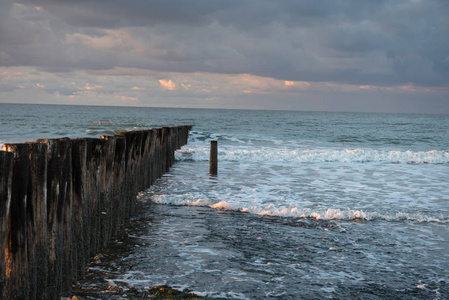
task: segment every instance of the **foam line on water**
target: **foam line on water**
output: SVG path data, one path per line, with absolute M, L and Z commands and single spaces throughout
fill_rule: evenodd
M 215 203 L 211 200 L 207 198 L 196 198 L 191 195 L 154 195 L 144 192 L 138 195 L 139 201 L 152 201 L 153 203 L 180 206 L 194 206 L 209 207 L 214 209 L 238 211 L 263 216 L 272 216 L 294 218 L 309 218 L 319 220 L 353 220 L 374 221 L 378 220 L 391 221 L 438 222 L 443 223 L 449 223 L 449 217 L 442 215 L 431 214 L 412 212 L 371 212 L 362 210 L 358 210 L 337 208 L 317 207 L 279 206 L 272 204 L 266 205 L 255 203 L 251 206 L 236 202 L 220 201 Z
M 304 150 L 275 149 L 269 148 L 256 149 L 252 148 L 242 149 L 229 149 L 225 147 L 219 147 L 218 155 L 218 159 L 222 161 L 257 162 L 292 162 L 303 163 L 328 162 L 359 163 L 380 162 L 410 164 L 440 164 L 449 163 L 449 151 L 445 150 L 441 151 L 437 150 L 425 151 L 394 151 L 362 149 L 324 150 L 320 149 Z M 187 160 L 200 161 L 205 161 L 209 160 L 209 150 L 198 147 L 186 147 L 176 152 L 175 156 L 176 160 L 183 161 Z

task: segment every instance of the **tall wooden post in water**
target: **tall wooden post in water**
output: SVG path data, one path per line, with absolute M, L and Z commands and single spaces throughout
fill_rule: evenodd
M 218 151 L 217 141 L 211 141 L 210 154 L 210 175 L 217 175 L 218 167 L 217 165 L 218 163 L 217 155 Z

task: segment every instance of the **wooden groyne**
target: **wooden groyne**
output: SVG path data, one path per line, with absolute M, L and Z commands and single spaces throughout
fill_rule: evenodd
M 125 132 L 114 136 L 103 136 L 99 139 L 89 138 L 70 139 L 66 138 L 39 140 L 31 143 L 5 144 L 0 154 L 0 299 L 58 299 L 62 296 L 69 296 L 74 282 L 83 276 L 90 260 L 120 229 L 133 210 L 137 193 L 151 186 L 174 162 L 174 152 L 186 143 L 191 126 L 180 126 L 138 131 Z

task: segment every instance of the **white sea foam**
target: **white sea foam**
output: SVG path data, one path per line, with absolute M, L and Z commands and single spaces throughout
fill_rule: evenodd
M 175 205 L 202 206 L 268 216 L 333 220 L 375 220 L 429 222 L 449 222 L 449 212 L 445 203 L 447 186 L 441 179 L 447 175 L 447 155 L 447 151 L 429 151 L 423 152 L 366 150 L 362 149 L 340 150 L 289 151 L 266 147 L 258 150 L 235 150 L 236 146 L 222 146 L 220 152 L 220 169 L 218 178 L 207 177 L 207 162 L 209 158 L 207 152 L 198 145 L 191 145 L 180 150 L 176 155 L 187 163 L 178 163 L 172 170 L 173 177 L 166 177 L 144 196 L 156 203 Z M 371 157 L 370 163 L 362 163 L 370 160 L 366 157 Z M 310 163 L 303 164 L 297 163 L 301 161 Z M 198 171 L 204 168 L 204 172 Z
M 371 212 L 362 210 L 330 208 L 322 207 L 308 207 L 292 206 L 288 207 L 284 206 L 278 206 L 274 204 L 264 205 L 260 203 L 252 203 L 252 205 L 244 205 L 246 203 L 229 201 L 221 201 L 214 203 L 209 199 L 195 199 L 191 196 L 180 195 L 176 196 L 172 195 L 153 195 L 146 198 L 157 204 L 166 204 L 178 206 L 197 206 L 208 207 L 221 210 L 228 210 L 237 211 L 254 214 L 262 216 L 272 216 L 294 218 L 309 218 L 317 220 L 355 220 L 372 221 L 376 220 L 395 221 L 435 222 L 449 223 L 449 219 L 445 215 L 430 214 L 411 212 Z
M 259 149 L 225 149 L 219 149 L 218 155 L 218 159 L 224 161 L 255 162 L 294 162 L 298 163 L 319 162 L 341 162 L 345 163 L 354 162 L 358 163 L 377 162 L 417 164 L 440 164 L 449 163 L 449 150 L 440 151 L 436 150 L 426 151 L 390 151 L 382 150 L 360 149 L 328 150 L 317 149 L 297 151 L 293 150 L 265 148 Z M 209 160 L 209 153 L 207 149 L 185 147 L 176 153 L 175 158 L 181 161 L 185 160 L 204 161 Z

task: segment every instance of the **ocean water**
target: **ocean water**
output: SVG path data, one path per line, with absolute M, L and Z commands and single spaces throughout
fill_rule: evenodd
M 121 131 L 165 126 L 194 125 L 188 144 L 176 153 L 176 162 L 170 171 L 153 186 L 137 195 L 139 207 L 124 232 L 93 260 L 85 279 L 77 283 L 77 293 L 96 299 L 123 298 L 130 289 L 145 293 L 150 286 L 167 285 L 180 290 L 187 288 L 197 295 L 209 298 L 264 299 L 449 299 L 449 115 L 223 110 L 27 105 L 0 104 L 0 143 L 30 141 L 40 138 L 112 135 Z M 218 176 L 208 175 L 210 140 L 218 140 Z

